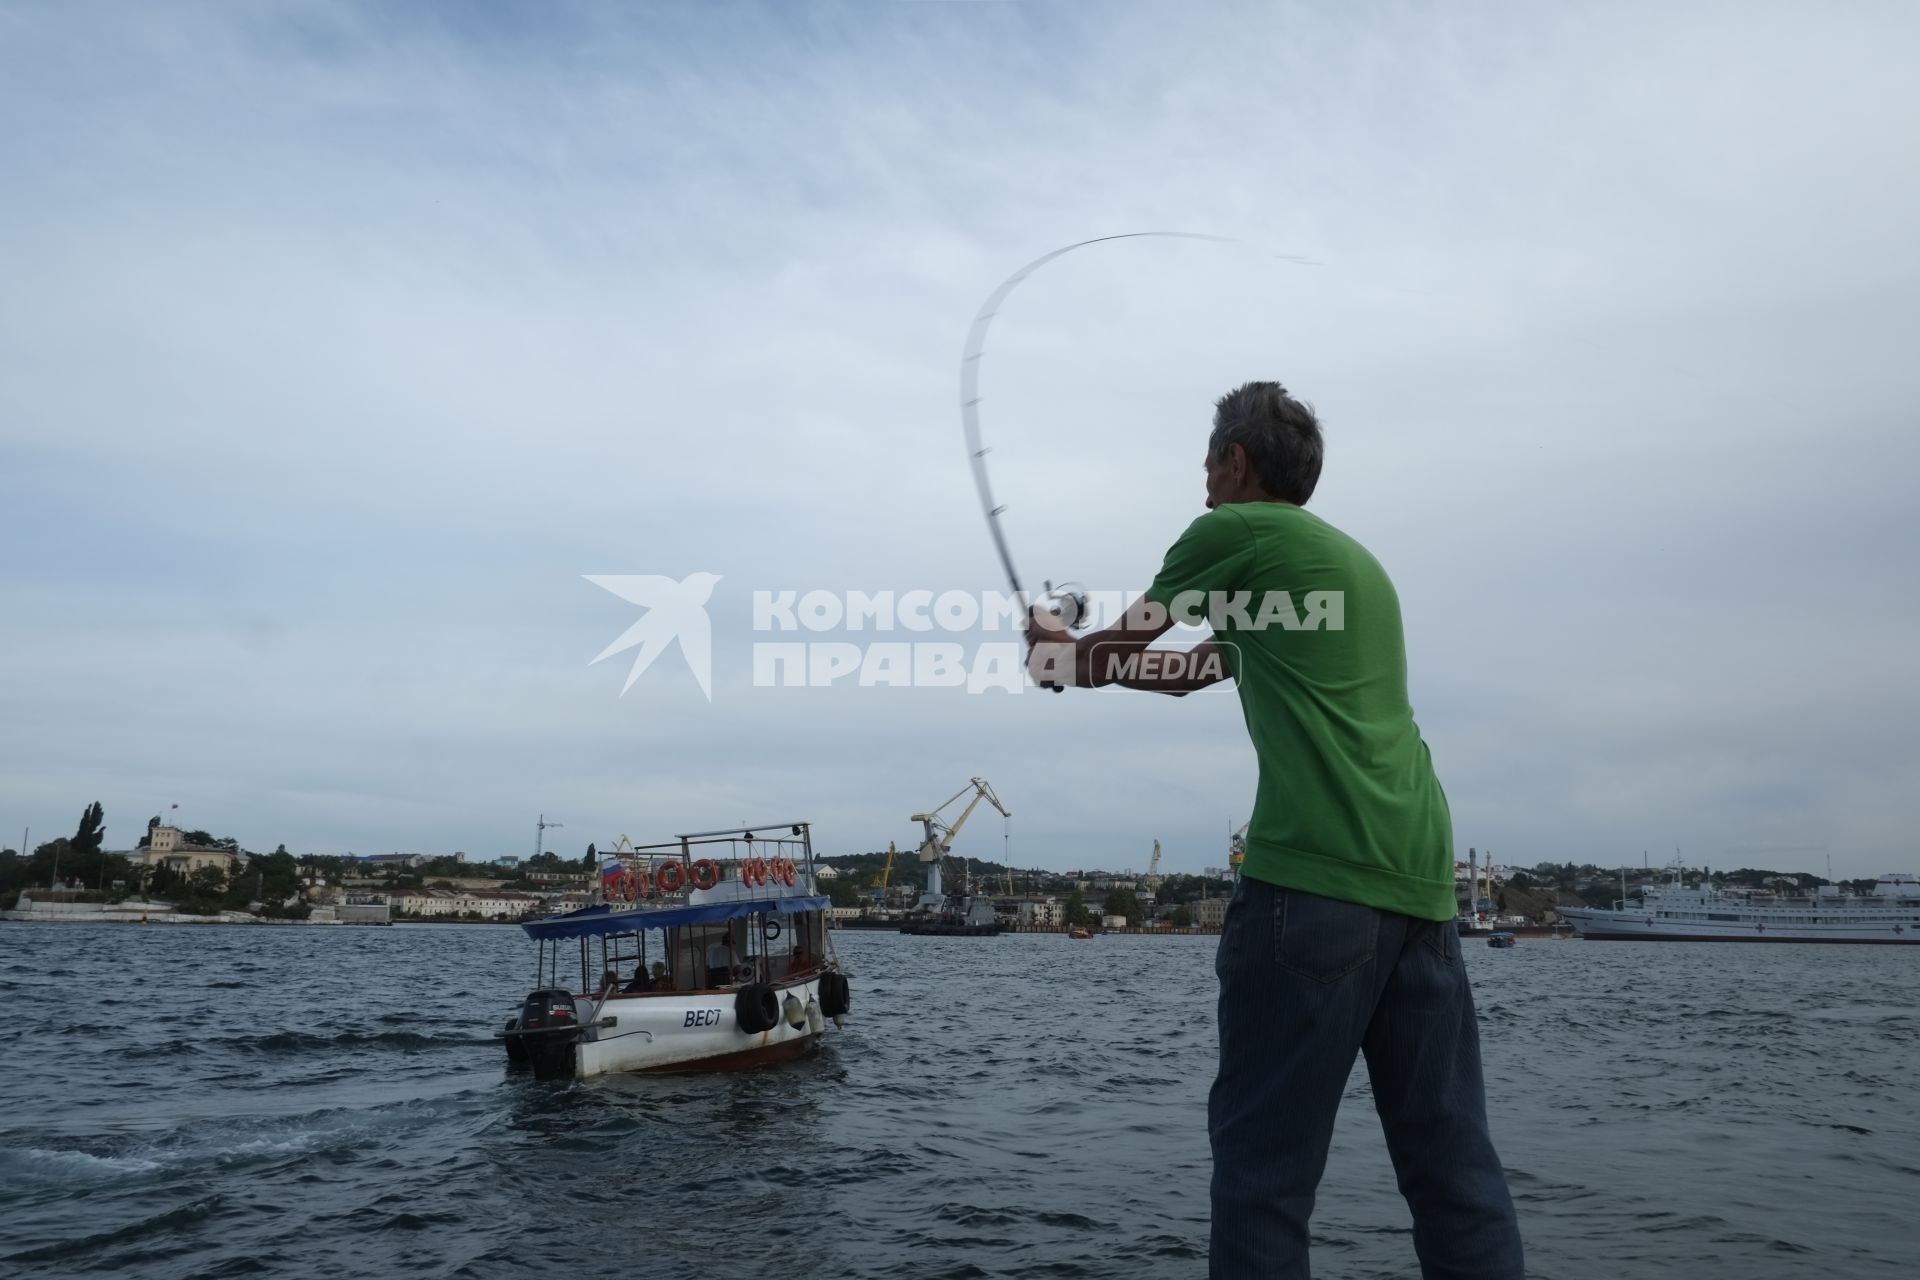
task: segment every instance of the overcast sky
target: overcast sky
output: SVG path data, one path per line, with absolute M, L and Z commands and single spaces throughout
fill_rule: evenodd
M 1375 551 L 1402 592 L 1415 708 L 1452 803 L 1458 841 L 1511 861 L 1641 862 L 1920 870 L 1915 478 L 1920 475 L 1920 179 L 1913 162 L 1913 6 L 1280 6 L 869 4 L 838 6 L 72 5 L 0 10 L 0 845 L 70 832 L 84 803 L 102 801 L 112 848 L 173 802 L 186 825 L 297 851 L 531 853 L 539 812 L 562 850 L 745 822 L 811 818 L 827 852 L 913 844 L 911 815 L 985 775 L 1013 809 L 1011 857 L 1027 866 L 1143 866 L 1156 836 L 1180 871 L 1223 864 L 1225 832 L 1248 815 L 1255 770 L 1234 697 L 752 685 L 752 645 L 751 625 L 752 592 L 1002 588 L 968 474 L 955 401 L 961 345 L 975 308 L 1016 267 L 1072 240 L 1150 228 L 1216 233 L 1237 244 L 1141 239 L 1078 250 L 1021 285 L 989 336 L 982 412 L 1015 552 L 1027 576 L 1139 589 L 1202 500 L 1200 461 L 1213 397 L 1246 378 L 1282 379 L 1323 414 L 1329 460 L 1313 508 Z M 581 575 L 714 573 L 712 702 L 672 651 L 620 695 L 630 659 L 588 662 L 642 614 Z M 989 814 L 954 849 L 999 858 L 1007 835 Z

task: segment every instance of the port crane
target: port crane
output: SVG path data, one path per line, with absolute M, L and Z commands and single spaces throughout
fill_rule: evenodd
M 1250 818 L 1229 835 L 1229 864 L 1232 877 L 1237 880 L 1246 854 L 1246 833 L 1250 824 Z
M 544 854 L 544 834 L 546 830 L 560 828 L 565 825 L 558 820 L 550 822 L 546 820 L 543 813 L 538 816 L 536 827 L 536 861 Z
M 951 850 L 953 842 L 983 799 L 1007 818 L 1012 817 L 984 778 L 973 777 L 968 784 L 940 805 L 927 812 L 912 815 L 910 820 L 923 824 L 924 839 L 918 850 L 919 861 L 926 866 L 926 889 L 917 905 L 920 910 L 938 912 L 944 909 L 945 899 L 941 877 L 941 861 Z M 972 791 L 974 797 L 950 826 L 939 815 Z
M 1157 896 L 1161 883 L 1161 878 L 1158 872 L 1162 854 L 1161 842 L 1156 838 L 1154 842 L 1150 863 L 1145 879 L 1146 886 L 1150 894 Z
M 897 853 L 897 848 L 894 842 L 890 842 L 882 874 L 879 879 L 877 884 L 883 904 L 889 886 L 892 867 Z

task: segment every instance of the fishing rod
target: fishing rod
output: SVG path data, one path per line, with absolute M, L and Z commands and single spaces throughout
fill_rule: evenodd
M 994 546 L 1015 598 L 1027 605 L 1028 599 L 1012 557 L 1001 518 L 1008 507 L 995 501 L 985 459 L 990 448 L 983 441 L 980 423 L 979 369 L 988 328 L 1011 293 L 1040 267 L 1072 251 L 1091 245 L 1140 238 L 1172 238 L 1234 244 L 1226 237 L 1174 231 L 1144 231 L 1091 238 L 1055 249 L 1026 264 L 1003 282 L 987 298 L 969 326 L 961 363 L 960 410 L 973 477 Z M 1037 602 L 1062 620 L 1069 630 L 1079 630 L 1088 620 L 1087 596 L 1081 584 L 1066 581 L 1057 587 L 1048 579 Z

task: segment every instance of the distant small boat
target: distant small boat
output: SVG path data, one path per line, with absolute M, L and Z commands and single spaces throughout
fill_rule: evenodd
M 1502 931 L 1494 933 L 1488 937 L 1487 945 L 1492 948 L 1501 949 L 1509 949 L 1517 946 L 1517 940 L 1514 934 Z
M 1068 938 L 1078 940 L 1091 939 L 1094 935 L 1090 930 L 1080 926 L 1072 926 L 1068 932 Z

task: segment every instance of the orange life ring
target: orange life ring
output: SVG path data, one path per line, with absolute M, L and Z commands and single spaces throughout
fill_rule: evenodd
M 623 870 L 620 876 L 620 890 L 625 900 L 631 902 L 635 900 L 638 892 L 637 882 L 638 878 L 631 870 Z
M 711 860 L 702 858 L 691 863 L 691 883 L 695 889 L 706 890 L 714 888 L 719 883 L 720 873 L 717 864 Z
M 780 871 L 782 883 L 789 887 L 795 885 L 797 877 L 796 868 L 794 863 L 791 859 L 783 861 Z
M 678 892 L 685 884 L 685 869 L 679 861 L 667 861 L 656 871 L 655 882 L 660 892 L 664 895 Z
M 766 869 L 763 861 L 757 858 L 748 858 L 741 863 L 741 878 L 743 883 L 751 888 L 765 883 L 766 877 Z

